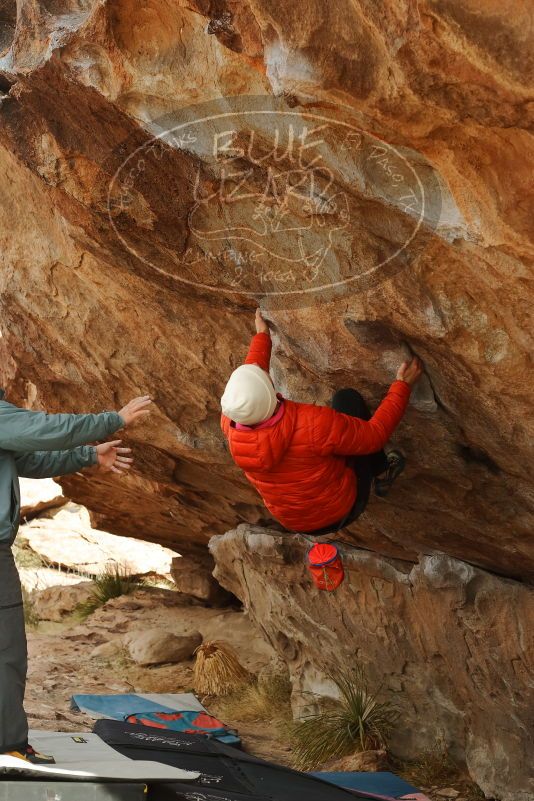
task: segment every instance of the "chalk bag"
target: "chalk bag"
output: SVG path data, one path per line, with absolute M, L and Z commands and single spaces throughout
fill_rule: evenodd
M 313 580 L 318 589 L 331 592 L 335 590 L 342 582 L 344 578 L 344 571 L 342 561 L 337 547 L 328 543 L 315 543 L 307 554 L 307 565 Z

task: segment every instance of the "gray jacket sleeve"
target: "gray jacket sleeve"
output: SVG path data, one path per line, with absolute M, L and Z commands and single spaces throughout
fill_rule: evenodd
M 0 400 L 0 448 L 17 453 L 26 453 L 36 451 L 68 450 L 93 441 L 103 439 L 124 426 L 124 422 L 117 412 L 105 412 L 98 414 L 50 414 L 22 409 Z
M 47 478 L 70 474 L 97 463 L 97 455 L 96 448 L 92 446 L 81 446 L 72 450 L 60 451 L 39 451 L 15 456 L 15 462 L 18 475 L 22 477 L 33 478 Z

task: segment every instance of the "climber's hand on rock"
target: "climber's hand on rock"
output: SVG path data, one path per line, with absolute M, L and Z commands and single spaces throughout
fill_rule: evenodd
M 99 466 L 106 472 L 111 471 L 123 475 L 125 471 L 130 470 L 134 458 L 130 458 L 131 448 L 119 447 L 122 440 L 118 440 L 100 444 L 96 446 L 97 456 Z
M 124 407 L 119 412 L 119 414 L 124 421 L 125 425 L 126 426 L 130 425 L 140 418 L 149 415 L 150 411 L 147 407 L 152 403 L 150 396 L 140 396 L 132 400 Z
M 269 334 L 269 328 L 267 323 L 264 319 L 259 308 L 257 308 L 255 316 L 255 324 L 257 333 L 265 333 Z
M 412 386 L 418 381 L 422 374 L 423 370 L 423 365 L 420 359 L 415 356 L 410 361 L 406 361 L 402 364 L 397 373 L 397 380 L 403 381 Z

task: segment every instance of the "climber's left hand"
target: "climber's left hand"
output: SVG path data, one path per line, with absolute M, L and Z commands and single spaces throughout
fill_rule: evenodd
M 261 311 L 258 307 L 255 314 L 255 324 L 257 333 L 264 333 L 269 334 L 269 328 L 267 323 L 264 319 L 262 315 Z
M 419 380 L 423 372 L 423 363 L 418 357 L 414 356 L 409 362 L 405 361 L 398 370 L 396 378 L 412 386 Z
M 125 471 L 130 470 L 134 459 L 130 458 L 131 448 L 119 447 L 123 440 L 118 440 L 100 444 L 96 446 L 97 456 L 99 466 L 106 472 L 114 472 L 123 475 Z

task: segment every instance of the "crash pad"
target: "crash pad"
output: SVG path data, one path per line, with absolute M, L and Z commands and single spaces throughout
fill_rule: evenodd
M 215 719 L 210 719 L 209 714 L 193 693 L 173 694 L 155 694 L 130 693 L 126 694 L 98 695 L 74 694 L 71 699 L 71 707 L 81 711 L 96 719 L 110 719 L 120 721 L 136 718 L 133 722 L 146 724 L 159 728 L 186 732 L 192 729 L 198 729 L 198 732 L 230 745 L 240 745 L 240 739 L 236 732 L 226 728 L 223 723 L 217 727 L 218 731 L 214 730 Z M 172 719 L 178 712 L 185 716 L 178 720 Z M 192 717 L 193 712 L 198 713 L 198 718 Z M 148 718 L 152 718 L 154 722 L 148 724 Z
M 372 795 L 335 786 L 319 778 L 250 755 L 220 742 L 192 734 L 155 730 L 149 727 L 100 719 L 95 725 L 95 730 L 107 743 L 132 760 L 153 759 L 179 767 L 186 767 L 199 771 L 199 777 L 194 786 L 187 786 L 180 782 L 157 785 L 148 795 L 155 801 L 207 801 L 293 801 L 349 801 L 354 798 L 375 799 Z
M 158 694 L 129 693 L 104 695 L 92 694 L 74 694 L 71 699 L 71 704 L 73 708 L 85 713 L 94 719 L 106 718 L 108 719 L 123 720 L 127 715 L 144 712 L 152 712 L 165 707 L 173 711 L 189 710 L 203 712 L 207 711 L 193 693 L 169 694 Z
M 381 798 L 403 799 L 407 801 L 428 801 L 427 797 L 414 787 L 400 777 L 390 772 L 383 771 L 375 772 L 316 772 L 312 774 L 337 786 L 372 793 Z
M 115 782 L 111 783 L 78 781 L 74 782 L 54 780 L 13 780 L 3 779 L 0 783 L 0 801 L 73 801 L 147 801 L 147 787 L 142 783 L 127 783 Z M 184 783 L 184 787 L 190 786 Z
M 80 734 L 36 731 L 30 731 L 30 740 L 37 751 L 54 756 L 56 763 L 51 765 L 35 765 L 7 755 L 0 755 L 0 773 L 8 776 L 43 777 L 58 778 L 69 781 L 99 779 L 110 781 L 147 782 L 192 781 L 198 779 L 199 773 L 153 761 L 149 759 L 135 762 L 121 755 L 95 734 L 85 732 Z

